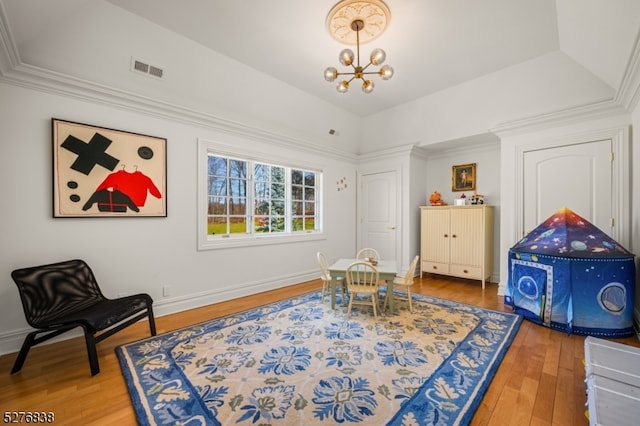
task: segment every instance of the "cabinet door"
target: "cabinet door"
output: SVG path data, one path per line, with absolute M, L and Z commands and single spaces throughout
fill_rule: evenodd
M 451 237 L 450 260 L 451 264 L 474 266 L 482 266 L 484 243 L 484 213 L 481 207 L 479 208 L 467 208 L 451 209 Z
M 423 261 L 447 264 L 449 263 L 450 225 L 450 208 L 434 208 L 432 209 L 423 209 L 421 221 L 422 228 L 422 251 Z

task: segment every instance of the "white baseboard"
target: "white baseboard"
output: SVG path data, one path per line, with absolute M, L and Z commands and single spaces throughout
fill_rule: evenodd
M 316 271 L 299 274 L 275 277 L 262 281 L 257 281 L 240 285 L 231 285 L 209 291 L 172 298 L 164 298 L 153 302 L 154 317 L 159 317 L 238 298 L 317 279 L 320 274 Z M 34 329 L 28 328 L 7 331 L 0 335 L 0 355 L 18 352 L 27 334 Z M 44 345 L 82 336 L 80 329 L 75 329 L 42 344 Z

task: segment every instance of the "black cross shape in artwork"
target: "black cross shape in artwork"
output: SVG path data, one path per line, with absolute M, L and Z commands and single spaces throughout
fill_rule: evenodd
M 70 167 L 70 168 L 88 176 L 96 164 L 100 165 L 112 171 L 117 165 L 120 160 L 104 152 L 113 141 L 96 132 L 88 143 L 86 143 L 70 134 L 60 146 L 78 155 L 76 159 Z

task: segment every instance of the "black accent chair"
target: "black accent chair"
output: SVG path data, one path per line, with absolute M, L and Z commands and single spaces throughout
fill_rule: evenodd
M 156 329 L 152 306 L 153 300 L 148 294 L 138 294 L 109 300 L 103 295 L 89 266 L 83 260 L 71 260 L 62 262 L 14 270 L 11 275 L 18 287 L 26 319 L 30 326 L 37 329 L 27 335 L 10 374 L 15 374 L 21 370 L 31 347 L 78 327 L 83 329 L 92 377 L 100 372 L 96 344 L 143 318 L 148 317 L 151 335 L 156 335 Z

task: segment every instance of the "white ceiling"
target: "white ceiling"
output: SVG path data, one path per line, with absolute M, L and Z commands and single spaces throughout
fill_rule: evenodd
M 347 95 L 337 94 L 334 83 L 324 82 L 323 71 L 328 65 L 340 68 L 337 57 L 343 47 L 329 35 L 325 27 L 325 17 L 337 0 L 277 0 L 271 1 L 222 0 L 102 0 L 125 10 L 324 100 L 362 116 L 367 116 L 554 52 L 562 52 L 615 91 L 619 90 L 640 26 L 640 0 L 385 0 L 391 11 L 390 26 L 382 36 L 361 48 L 364 58 L 376 46 L 387 51 L 387 62 L 395 68 L 395 75 L 390 81 L 383 81 L 374 76 L 376 88 L 372 94 L 366 95 L 355 84 Z M 73 24 L 64 20 L 93 0 L 0 0 L 12 41 L 22 58 L 33 58 L 29 51 L 32 42 L 42 34 L 50 34 L 54 25 Z M 34 64 L 55 69 L 55 64 Z

